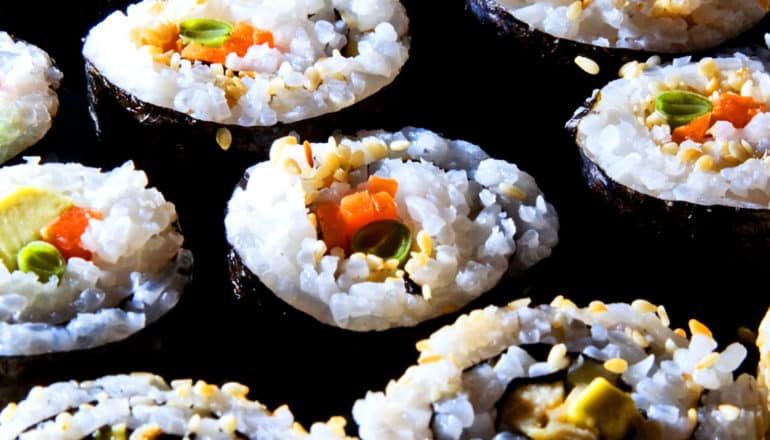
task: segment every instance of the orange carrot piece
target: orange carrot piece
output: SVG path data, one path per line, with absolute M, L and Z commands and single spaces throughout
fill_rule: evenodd
M 707 131 L 711 124 L 711 113 L 707 113 L 696 118 L 686 125 L 680 126 L 674 129 L 672 133 L 672 140 L 677 143 L 683 142 L 688 139 L 701 143 L 705 141 Z
M 388 192 L 380 191 L 382 192 L 372 193 L 371 197 L 373 204 L 374 217 L 370 222 L 389 219 L 398 219 L 397 208 L 392 196 Z
M 349 243 L 345 232 L 344 221 L 341 216 L 339 206 L 335 203 L 323 203 L 318 206 L 316 210 L 316 215 L 321 232 L 323 240 L 329 250 L 338 247 L 347 250 Z
M 256 29 L 254 33 L 253 40 L 254 44 L 257 45 L 267 43 L 270 48 L 274 48 L 275 46 L 274 37 L 272 32 L 268 30 Z
M 340 212 L 345 225 L 345 231 L 348 237 L 352 237 L 357 230 L 369 223 L 374 216 L 374 208 L 371 196 L 368 191 L 361 191 L 344 196 L 340 203 Z
M 713 108 L 713 121 L 723 120 L 731 122 L 734 127 L 739 128 L 745 127 L 756 114 L 766 111 L 766 105 L 755 101 L 752 97 L 746 96 L 742 96 L 732 93 L 723 93 L 716 101 Z
M 312 150 L 310 142 L 306 141 L 303 144 L 305 155 L 306 160 L 309 166 L 312 168 L 314 167 L 314 161 L 312 153 Z
M 274 45 L 274 40 L 272 32 L 255 28 L 249 24 L 244 22 L 239 22 L 234 26 L 230 36 L 230 39 L 223 44 L 223 48 L 226 53 L 235 53 L 239 56 L 243 57 L 251 46 L 266 43 L 272 48 Z
M 92 256 L 90 251 L 85 249 L 81 241 L 81 237 L 89 225 L 89 219 L 103 219 L 103 214 L 89 209 L 77 207 L 70 207 L 61 214 L 53 223 L 46 227 L 42 234 L 44 240 L 54 245 L 60 252 L 65 259 L 77 257 L 87 260 L 91 260 Z
M 214 64 L 217 63 L 224 65 L 227 53 L 223 48 L 212 48 L 196 43 L 191 43 L 184 47 L 181 53 L 181 57 L 186 59 L 202 61 Z
M 368 190 L 373 193 L 381 192 L 385 192 L 389 194 L 394 198 L 398 188 L 398 183 L 395 179 L 383 178 L 375 175 L 369 176 L 368 185 Z

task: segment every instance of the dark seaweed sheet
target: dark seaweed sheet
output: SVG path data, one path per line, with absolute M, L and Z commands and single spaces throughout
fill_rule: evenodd
M 577 147 L 562 125 L 601 82 L 573 65 L 556 65 L 532 50 L 498 38 L 466 11 L 464 0 L 404 0 L 411 17 L 412 41 L 411 58 L 399 80 L 398 90 L 379 113 L 368 114 L 361 128 L 420 126 L 477 143 L 494 156 L 513 161 L 534 176 L 560 214 L 562 239 L 554 254 L 520 278 L 509 280 L 462 311 L 526 296 L 545 303 L 561 293 L 584 305 L 594 298 L 629 301 L 641 297 L 665 304 L 675 325 L 684 327 L 692 315 L 711 327 L 726 343 L 736 339 L 737 326 L 756 327 L 769 301 L 763 297 L 766 260 L 718 243 L 691 240 L 687 234 L 669 239 L 631 222 L 624 222 L 584 185 Z M 340 413 L 349 416 L 353 401 L 372 389 L 381 389 L 416 360 L 415 343 L 456 318 L 457 313 L 413 328 L 370 334 L 350 333 L 322 325 L 292 309 L 262 288 L 257 296 L 237 300 L 227 276 L 227 255 L 223 222 L 226 203 L 245 168 L 258 158 L 236 160 L 167 149 L 152 155 L 131 132 L 111 144 L 98 143 L 87 109 L 86 84 L 79 40 L 110 7 L 126 1 L 86 0 L 75 2 L 0 2 L 0 27 L 49 50 L 65 73 L 61 109 L 47 138 L 26 153 L 41 155 L 47 160 L 77 160 L 93 166 L 110 167 L 133 157 L 147 169 L 150 180 L 177 204 L 187 244 L 195 254 L 194 283 L 178 307 L 139 336 L 98 350 L 29 362 L 12 382 L 20 391 L 32 384 L 67 379 L 86 379 L 110 373 L 148 370 L 171 378 L 201 378 L 213 383 L 239 381 L 251 386 L 251 396 L 273 408 L 286 401 L 304 424 Z M 760 34 L 754 33 L 740 44 L 760 43 Z

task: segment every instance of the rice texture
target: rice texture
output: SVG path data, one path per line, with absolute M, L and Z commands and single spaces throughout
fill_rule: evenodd
M 621 69 L 622 77 L 604 86 L 598 93 L 590 111 L 577 123 L 577 142 L 587 157 L 597 164 L 611 179 L 641 193 L 669 201 L 683 201 L 703 205 L 718 205 L 767 209 L 770 205 L 770 158 L 766 155 L 770 144 L 770 77 L 764 64 L 737 52 L 734 56 L 702 59 L 696 62 L 684 57 L 668 65 L 660 65 L 654 60 L 643 63 L 631 62 Z M 658 109 L 658 103 L 670 92 L 685 93 L 707 112 L 687 124 L 675 126 L 666 114 Z
M 1 252 L 20 233 L 21 247 L 31 240 L 44 241 L 56 248 L 63 262 L 61 271 L 47 278 L 16 263 L 13 253 L 9 259 L 0 258 L 0 356 L 29 355 L 89 348 L 126 338 L 162 316 L 177 303 L 189 278 L 192 261 L 191 253 L 181 248 L 183 240 L 175 225 L 177 220 L 175 208 L 157 189 L 147 187 L 147 177 L 129 162 L 109 172 L 76 164 L 39 164 L 36 158 L 29 158 L 26 164 L 3 168 L 0 172 L 0 227 L 4 228 L 0 236 Z M 22 208 L 14 207 L 12 201 L 29 193 L 45 195 L 46 202 L 39 206 L 18 202 Z M 52 200 L 64 201 L 65 206 L 40 219 L 28 213 L 50 206 Z M 30 229 L 31 220 L 46 225 L 39 230 Z
M 248 168 L 246 187 L 236 189 L 229 203 L 225 221 L 228 241 L 251 272 L 284 301 L 325 323 L 357 331 L 381 330 L 396 326 L 412 326 L 427 319 L 456 310 L 493 287 L 508 270 L 524 270 L 549 255 L 557 240 L 558 220 L 554 208 L 545 201 L 533 178 L 511 163 L 489 158 L 478 146 L 462 141 L 451 141 L 424 129 L 408 128 L 396 133 L 378 132 L 361 133 L 358 138 L 331 138 L 326 143 L 300 143 L 292 136 L 274 141 L 269 160 Z M 350 238 L 381 217 L 406 227 L 412 236 L 402 260 L 363 249 L 354 250 Z M 346 235 L 338 232 L 352 226 L 334 216 L 363 216 Z M 360 208 L 360 200 L 366 200 L 366 208 Z M 360 214 L 367 208 L 376 213 Z
M 128 7 L 127 12 L 116 11 L 92 29 L 86 39 L 83 54 L 109 81 L 142 101 L 175 110 L 196 119 L 243 126 L 270 126 L 280 122 L 294 122 L 345 108 L 371 95 L 393 81 L 408 58 L 408 20 L 403 7 L 397 0 L 166 0 L 145 0 Z M 184 38 L 184 27 L 191 19 L 219 20 L 232 26 L 231 38 L 217 47 L 208 47 Z
M 593 302 L 584 309 L 559 296 L 549 305 L 533 307 L 528 299 L 515 301 L 504 307 L 491 306 L 467 314 L 417 344 L 420 355 L 418 364 L 409 368 L 402 377 L 389 383 L 384 392 L 370 392 L 354 405 L 353 412 L 362 439 L 492 439 L 496 440 L 565 438 L 576 439 L 620 438 L 711 439 L 765 439 L 769 422 L 764 391 L 751 375 L 732 376 L 748 351 L 738 343 L 729 344 L 720 352 L 707 327 L 691 319 L 689 339 L 683 329 L 671 330 L 665 309 L 640 299 L 630 304 Z M 588 393 L 594 385 L 603 383 L 599 393 Z
M 7 32 L 0 32 L 0 164 L 6 161 L 43 138 L 52 125 L 52 119 L 56 115 L 59 103 L 56 91 L 63 76 L 61 72 L 54 66 L 49 56 L 40 48 L 22 41 L 15 41 Z
M 34 387 L 25 399 L 17 403 L 11 403 L 0 412 L 0 438 L 79 440 L 83 438 L 129 438 L 134 439 L 169 438 L 195 438 L 205 440 L 231 439 L 290 440 L 347 440 L 344 430 L 345 420 L 341 417 L 332 417 L 327 423 L 314 423 L 308 432 L 296 421 L 286 404 L 271 412 L 259 402 L 248 399 L 249 388 L 241 384 L 232 382 L 219 387 L 202 381 L 182 380 L 171 381 L 170 387 L 161 377 L 145 373 L 109 376 L 86 382 L 60 382 L 44 387 Z
M 576 1 L 542 0 L 496 0 L 516 18 L 537 29 L 558 38 L 562 38 L 602 47 L 634 49 L 670 53 L 692 52 L 716 46 L 752 27 L 768 12 L 768 2 L 763 0 L 638 0 L 623 2 L 611 0 Z

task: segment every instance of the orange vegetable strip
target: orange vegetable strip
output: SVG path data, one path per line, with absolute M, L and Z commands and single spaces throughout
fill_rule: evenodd
M 395 179 L 383 178 L 375 175 L 369 176 L 368 185 L 368 190 L 373 193 L 381 192 L 385 192 L 389 194 L 394 198 L 398 188 L 398 183 Z
M 95 219 L 100 220 L 104 217 L 101 213 L 88 209 L 74 206 L 67 209 L 52 223 L 45 228 L 42 234 L 44 240 L 55 246 L 60 252 L 65 259 L 77 257 L 87 260 L 92 258 L 91 252 L 84 247 L 81 241 L 81 237 L 89 225 L 89 219 Z
M 672 133 L 672 140 L 677 143 L 681 143 L 688 139 L 701 143 L 705 141 L 707 131 L 711 124 L 711 113 L 706 113 L 690 122 L 689 124 L 677 127 Z
M 182 58 L 201 61 L 214 64 L 217 63 L 224 65 L 227 53 L 223 48 L 210 48 L 197 43 L 190 43 L 182 49 L 181 56 Z
M 713 121 L 723 120 L 731 122 L 734 127 L 738 128 L 742 128 L 746 126 L 756 114 L 766 111 L 766 105 L 755 101 L 751 96 L 741 96 L 734 93 L 722 93 L 714 104 L 713 113 Z
M 344 221 L 340 214 L 339 206 L 335 203 L 323 203 L 318 206 L 316 210 L 316 215 L 323 239 L 329 250 L 338 247 L 347 250 L 349 243 L 346 237 Z

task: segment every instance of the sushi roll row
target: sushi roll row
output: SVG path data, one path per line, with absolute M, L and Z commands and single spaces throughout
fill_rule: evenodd
M 51 127 L 53 118 L 58 111 L 59 103 L 56 91 L 62 79 L 62 74 L 54 65 L 50 57 L 41 49 L 31 44 L 14 38 L 6 32 L 0 32 L 0 164 L 6 161 L 40 140 Z
M 240 280 L 252 274 L 284 301 L 325 323 L 357 331 L 382 330 L 396 326 L 412 326 L 427 319 L 456 310 L 491 288 L 508 272 L 524 270 L 549 255 L 557 240 L 558 220 L 554 208 L 548 204 L 532 177 L 510 162 L 490 158 L 481 148 L 468 142 L 449 140 L 424 129 L 408 128 L 398 132 L 362 132 L 357 138 L 339 137 L 316 143 L 285 136 L 275 142 L 270 151 L 270 160 L 251 167 L 230 200 L 225 221 L 227 237 L 235 252 L 234 279 Z
M 122 339 L 142 329 L 166 313 L 178 302 L 188 280 L 192 262 L 192 254 L 182 248 L 183 238 L 178 229 L 175 206 L 166 200 L 157 189 L 147 187 L 147 176 L 129 162 L 109 172 L 76 164 L 40 164 L 38 158 L 28 158 L 25 164 L 0 168 L 0 356 L 22 356 L 90 348 Z
M 178 380 L 168 383 L 161 377 L 144 373 L 139 374 L 107 376 L 91 381 L 77 382 L 73 381 L 56 383 L 46 387 L 37 387 L 31 390 L 27 398 L 17 404 L 9 404 L 0 413 L 0 439 L 64 439 L 128 440 L 168 438 L 293 440 L 307 439 L 320 440 L 348 439 L 344 433 L 345 419 L 333 416 L 327 423 L 314 423 L 307 432 L 294 418 L 289 408 L 284 405 L 271 412 L 259 402 L 248 399 L 249 388 L 238 383 L 227 383 L 220 387 L 202 381 Z
M 534 306 L 529 299 L 516 300 L 503 307 L 491 306 L 471 312 L 417 344 L 420 359 L 397 380 L 391 381 L 383 392 L 370 392 L 354 404 L 353 411 L 361 439 L 452 439 L 479 438 L 499 440 L 548 439 L 764 439 L 770 432 L 770 415 L 767 404 L 767 319 L 761 324 L 757 343 L 760 348 L 759 382 L 749 374 L 736 375 L 748 352 L 742 344 L 734 343 L 717 350 L 718 344 L 707 327 L 694 319 L 688 322 L 689 331 L 671 328 L 666 309 L 644 300 L 610 304 L 594 301 L 584 308 L 559 296 L 551 304 Z M 295 422 L 286 405 L 272 411 L 247 398 L 250 389 L 234 382 L 218 387 L 201 381 L 175 380 L 169 385 L 159 376 L 143 374 L 107 376 L 91 381 L 71 381 L 33 388 L 25 399 L 8 405 L 0 413 L 0 438 L 123 439 L 170 438 L 230 439 L 347 439 L 343 417 L 332 417 L 328 422 L 313 424 L 308 432 Z

